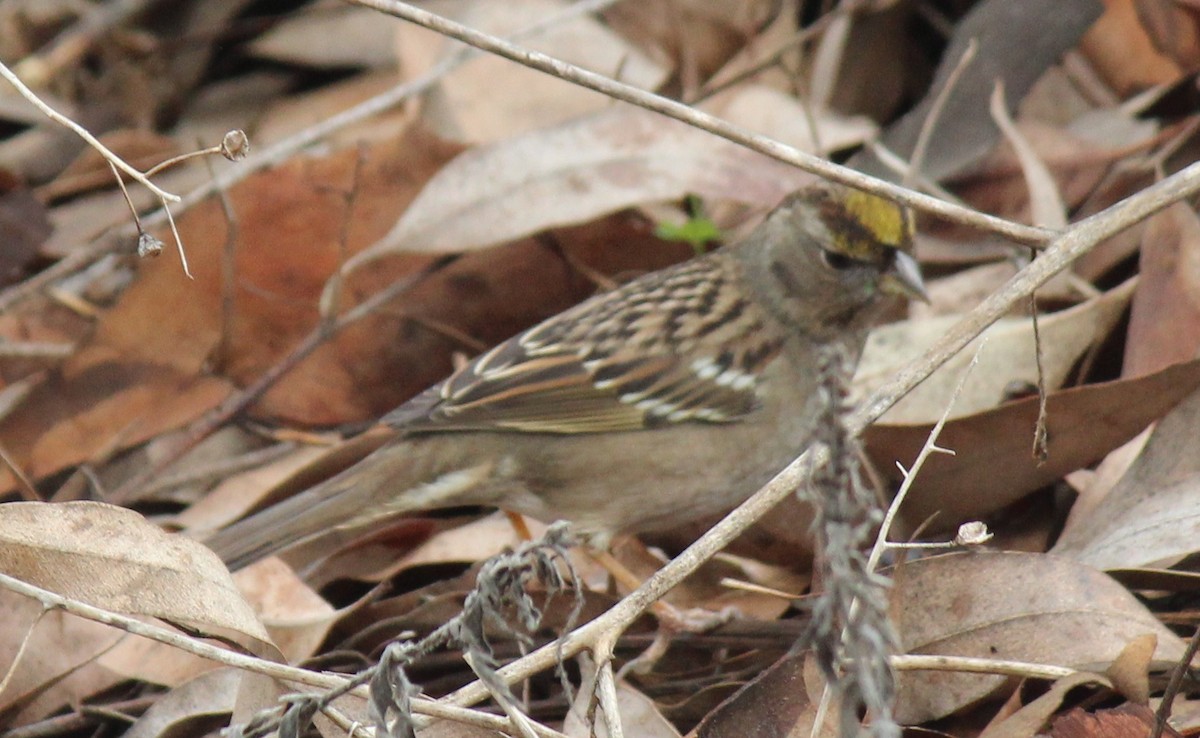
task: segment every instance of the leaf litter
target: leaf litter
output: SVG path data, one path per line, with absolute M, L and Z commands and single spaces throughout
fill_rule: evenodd
M 572 736 L 606 731 L 595 664 L 579 661 L 511 689 L 494 680 L 498 666 L 570 629 L 574 609 L 547 595 L 547 583 L 517 576 L 509 593 L 545 615 L 541 624 L 475 614 L 463 637 L 410 663 L 393 639 L 426 637 L 463 610 L 481 567 L 519 540 L 505 519 L 474 510 L 403 520 L 337 547 L 300 549 L 232 577 L 177 529 L 198 535 L 346 466 L 386 434 L 370 422 L 442 376 L 458 361 L 614 283 L 690 256 L 692 247 L 654 237 L 661 214 L 698 196 L 722 233 L 733 234 L 810 176 L 691 128 L 489 57 L 476 57 L 402 105 L 254 168 L 224 192 L 234 219 L 212 198 L 175 213 L 196 280 L 184 277 L 174 256 L 135 262 L 128 243 L 106 234 L 129 220 L 104 165 L 25 107 L 1 106 L 0 187 L 6 214 L 0 389 L 19 393 L 0 419 L 7 499 L 0 507 L 0 572 L 109 610 L 155 619 L 245 650 L 349 674 L 382 664 L 373 696 L 346 694 L 334 707 L 365 721 L 371 708 L 400 734 L 410 702 L 451 693 L 472 678 L 460 646 L 508 708 Z M 1113 695 L 1094 674 L 1120 661 L 1123 685 L 1145 683 L 1152 707 L 1162 696 L 1160 680 L 1198 625 L 1192 611 L 1156 593 L 1195 578 L 1194 410 L 1200 379 L 1195 264 L 1200 263 L 1194 202 L 1182 201 L 1100 246 L 1038 293 L 1049 446 L 1044 463 L 1028 454 L 1038 407 L 1027 310 L 993 327 L 987 363 L 940 438 L 956 455 L 934 457 L 919 474 L 897 534 L 940 540 L 962 521 L 986 519 L 1004 542 L 1019 539 L 1021 510 L 1042 510 L 1037 551 L 893 552 L 891 610 L 905 653 L 1000 659 L 1082 669 L 1081 677 L 1014 690 L 1005 676 L 900 669 L 896 719 L 958 735 L 1023 735 L 1146 718 L 1146 713 L 1101 711 L 1076 694 Z M 907 157 L 968 38 L 986 39 L 951 90 L 920 173 L 976 208 L 1028 223 L 1056 191 L 1071 222 L 1102 209 L 1194 159 L 1195 109 L 1142 101 L 1148 87 L 1186 92 L 1197 68 L 1200 15 L 1189 3 L 1073 0 L 1049 16 L 1028 2 L 890 4 L 822 15 L 815 3 L 620 2 L 547 31 L 528 44 L 602 73 L 682 99 L 809 151 L 847 152 L 849 165 L 899 181 L 885 152 Z M 250 3 L 202 3 L 186 18 L 152 7 L 130 18 L 96 1 L 104 32 L 81 36 L 77 6 L 11 3 L 0 10 L 0 59 L 141 167 L 241 127 L 263 151 L 395 84 L 412 83 L 456 54 L 457 44 L 361 8 L 298 2 L 272 16 Z M 626 735 L 802 735 L 812 732 L 824 683 L 809 652 L 793 648 L 823 582 L 812 574 L 811 510 L 794 501 L 757 525 L 674 595 L 687 606 L 741 603 L 745 618 L 709 633 L 679 635 L 649 674 L 623 674 L 614 691 Z M 119 735 L 202 735 L 231 722 L 243 725 L 280 700 L 307 706 L 312 688 L 221 667 L 4 592 L 0 720 L 16 729 L 63 736 L 103 724 Z M 915 308 L 878 330 L 860 370 L 862 394 L 938 335 L 1009 278 L 1030 258 L 1027 250 L 946 221 L 922 218 L 918 252 L 930 276 L 933 311 Z M 260 469 L 214 472 L 187 488 L 161 489 L 124 509 L 104 504 L 112 492 L 157 463 L 179 472 L 179 441 L 243 389 L 285 364 L 288 370 L 225 425 L 239 429 L 208 450 L 231 458 L 302 439 Z M 889 495 L 940 414 L 958 371 L 949 364 L 864 436 L 880 495 Z M 426 275 L 411 289 L 293 363 L 291 353 L 329 318 L 318 301 L 338 269 L 337 313 L 404 277 Z M 525 0 L 500 13 L 486 2 L 459 0 L 429 6 L 491 32 L 508 33 L 569 10 L 565 3 Z M 584 621 L 620 601 L 588 560 L 573 554 Z M 653 536 L 622 558 L 649 571 L 696 536 L 695 529 Z M 240 163 L 168 172 L 178 191 L 239 172 Z M 618 665 L 651 644 L 645 620 L 615 641 Z M 1181 694 L 1174 729 L 1194 729 L 1199 722 Z M 348 725 L 324 713 L 313 718 L 325 735 L 343 734 Z M 21 502 L 15 468 L 48 503 Z M 27 287 L 55 265 L 75 266 L 48 287 Z M 130 710 L 131 727 L 78 705 Z M 988 110 L 997 77 L 1005 81 L 1004 111 Z

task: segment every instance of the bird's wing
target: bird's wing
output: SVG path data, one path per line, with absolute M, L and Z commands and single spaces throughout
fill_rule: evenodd
M 728 264 L 705 259 L 684 268 L 649 276 L 589 301 L 495 347 L 384 418 L 391 426 L 408 431 L 473 430 L 481 429 L 555 433 L 582 433 L 635 430 L 682 422 L 728 422 L 740 419 L 757 408 L 760 371 L 779 353 L 783 338 L 757 307 L 729 285 Z

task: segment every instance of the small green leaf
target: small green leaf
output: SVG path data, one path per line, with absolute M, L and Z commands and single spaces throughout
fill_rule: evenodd
M 660 223 L 656 226 L 655 235 L 665 240 L 690 243 L 698 255 L 706 252 L 709 245 L 721 240 L 722 235 L 719 228 L 705 214 L 702 202 L 696 196 L 689 196 L 687 200 L 687 206 L 689 213 L 689 219 L 682 224 Z

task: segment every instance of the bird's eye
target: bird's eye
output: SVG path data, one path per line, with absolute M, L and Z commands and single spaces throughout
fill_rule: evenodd
M 828 250 L 823 250 L 822 255 L 824 262 L 831 268 L 838 271 L 842 271 L 853 267 L 857 262 L 852 258 L 840 252 Z

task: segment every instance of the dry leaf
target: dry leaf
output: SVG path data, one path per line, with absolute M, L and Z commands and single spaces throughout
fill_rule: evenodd
M 1179 78 L 1181 71 L 1175 62 L 1157 50 L 1139 19 L 1135 0 L 1105 0 L 1105 12 L 1087 32 L 1080 43 L 1081 50 L 1118 95 L 1123 96 L 1154 85 L 1170 83 Z
M 1106 671 L 1105 675 L 1111 679 L 1114 688 L 1131 702 L 1143 705 L 1148 704 L 1151 691 L 1150 676 L 1154 654 L 1157 648 L 1157 635 L 1147 634 L 1130 641 Z
M 920 173 L 936 181 L 965 170 L 991 150 L 999 135 L 989 116 L 987 100 L 997 79 L 1002 79 L 1009 92 L 1009 105 L 1015 106 L 1047 68 L 1058 62 L 1062 54 L 1073 47 L 1102 9 L 1098 0 L 1059 0 L 1054 13 L 1047 13 L 1041 3 L 1006 0 L 985 0 L 979 3 L 956 25 L 949 45 L 945 50 L 932 87 L 918 105 L 889 127 L 880 141 L 890 151 L 904 158 L 910 156 L 934 105 L 970 43 L 979 44 L 974 59 L 961 74 L 935 125 Z M 851 159 L 850 165 L 868 173 L 897 176 L 865 150 Z
M 790 738 L 809 738 L 825 682 L 810 651 L 790 651 L 707 715 L 694 732 L 700 738 L 774 738 L 781 735 Z M 818 737 L 829 738 L 837 734 L 836 719 L 827 720 Z M 838 715 L 835 704 L 827 714 Z
M 1054 720 L 1048 734 L 1049 738 L 1143 738 L 1150 735 L 1157 720 L 1154 711 L 1144 705 L 1126 704 L 1115 708 L 1089 713 L 1077 707 Z M 1182 738 L 1182 734 L 1169 722 L 1164 727 L 1162 734 L 1163 738 Z M 1177 722 L 1173 716 L 1172 723 Z
M 610 735 L 606 720 L 618 719 L 624 735 L 652 738 L 679 738 L 680 734 L 670 722 L 666 720 L 652 700 L 624 680 L 616 680 L 616 694 L 619 716 L 606 715 L 603 710 L 596 710 L 594 719 L 589 719 L 592 714 L 588 707 L 596 697 L 595 668 L 590 658 L 583 657 L 581 667 L 582 677 L 585 687 L 577 690 L 574 701 L 567 713 L 562 730 L 569 738 L 606 738 Z
M 554 227 L 582 222 L 637 204 L 679 199 L 690 193 L 713 199 L 728 199 L 759 206 L 775 203 L 813 176 L 745 148 L 673 120 L 637 108 L 619 107 L 541 131 L 468 151 L 437 173 L 385 239 L 355 257 L 355 266 L 390 252 L 440 252 L 473 250 Z
M 922 468 L 902 511 L 906 517 L 921 522 L 936 514 L 935 529 L 951 528 L 966 520 L 979 520 L 1071 471 L 1095 462 L 1142 431 L 1147 425 L 1161 417 L 1200 384 L 1200 362 L 1188 362 L 1142 378 L 1090 385 L 1051 393 L 1047 402 L 1050 457 L 1041 465 L 1031 456 L 1032 435 L 1038 412 L 1037 397 L 1030 397 L 946 424 L 938 445 L 955 450 L 955 457 L 933 454 Z M 873 425 L 866 433 L 867 451 L 881 471 L 895 476 L 895 461 L 910 465 L 929 435 L 931 424 L 916 426 Z
M 1169 662 L 1181 657 L 1185 645 L 1124 588 L 1100 572 L 1066 558 L 1042 554 L 1004 553 L 966 553 L 937 556 L 904 564 L 896 569 L 891 611 L 900 634 L 904 652 L 1012 660 L 1081 668 L 1113 661 L 1133 638 L 1155 633 L 1160 641 L 1155 657 Z M 1006 676 L 908 670 L 900 674 L 896 712 L 901 724 L 919 723 L 949 715 L 987 695 L 1005 682 Z
M 771 0 L 744 0 L 734 3 L 712 2 L 708 0 L 644 0 L 636 3 L 616 3 L 604 9 L 603 16 L 606 22 L 650 57 L 667 67 L 682 79 L 686 90 L 691 93 L 698 81 L 705 80 L 733 55 L 754 47 L 755 43 L 746 44 L 747 38 L 763 44 L 763 28 L 775 17 L 787 17 L 788 13 L 780 13 L 780 4 Z M 795 34 L 795 21 L 791 18 L 790 31 Z
M 227 667 L 209 671 L 173 689 L 160 697 L 124 734 L 124 738 L 159 738 L 166 735 L 175 735 L 208 733 L 224 727 L 233 709 L 243 674 L 240 670 Z
M 1045 693 L 1004 720 L 989 726 L 980 734 L 978 738 L 1028 738 L 1042 733 L 1044 725 L 1062 705 L 1071 691 L 1080 686 L 1090 684 L 1104 684 L 1102 676 L 1086 672 L 1080 672 L 1075 674 L 1056 680 Z
M 0 571 L 32 584 L 103 609 L 185 623 L 209 632 L 225 631 L 236 636 L 253 651 L 264 654 L 275 654 L 269 635 L 238 591 L 224 566 L 214 554 L 196 541 L 165 533 L 133 511 L 97 502 L 47 503 L 19 502 L 0 505 Z
M 61 611 L 46 612 L 38 602 L 7 590 L 0 593 L 0 621 L 5 625 L 0 634 L 0 660 L 11 673 L 0 697 L 0 725 L 20 725 L 40 719 L 59 710 L 63 705 L 75 704 L 124 680 L 126 676 L 114 673 L 95 661 L 98 657 L 129 636 L 123 632 L 103 624 L 73 616 Z M 25 650 L 18 661 L 17 654 L 26 639 Z
M 888 424 L 933 423 L 945 414 L 947 402 L 982 341 L 986 344 L 950 414 L 951 419 L 963 417 L 995 407 L 1006 399 L 1006 388 L 1015 383 L 1035 384 L 1038 378 L 1032 322 L 1027 318 L 1003 318 L 988 329 L 886 413 L 881 421 Z M 1060 388 L 1083 353 L 1106 339 L 1124 310 L 1134 285 L 1130 282 L 1101 296 L 1064 311 L 1039 318 L 1046 387 Z M 862 397 L 891 378 L 900 368 L 919 356 L 943 336 L 963 316 L 943 316 L 890 324 L 872 331 L 854 380 L 855 393 Z
M 283 63 L 336 68 L 358 67 L 377 68 L 394 67 L 397 63 L 394 42 L 395 28 L 377 10 L 331 3 L 315 3 L 285 16 L 246 47 L 252 55 Z
M 807 110 L 802 102 L 793 96 L 763 85 L 747 84 L 734 87 L 704 102 L 703 109 L 730 122 L 807 152 L 816 153 L 820 143 L 821 151 L 832 152 L 859 146 L 878 134 L 878 126 L 868 118 L 860 116 L 847 116 L 826 110 Z M 815 123 L 815 137 L 812 127 Z
M 1160 421 L 1137 458 L 1109 494 L 1091 509 L 1086 517 L 1072 521 L 1072 526 L 1065 530 L 1054 551 L 1101 569 L 1168 565 L 1200 549 L 1200 440 L 1195 431 L 1200 420 L 1200 392 L 1193 392 Z
M 1200 220 L 1190 205 L 1180 202 L 1151 217 L 1145 224 L 1141 241 L 1139 285 L 1133 299 L 1122 376 L 1134 376 L 1155 371 L 1171 364 L 1195 358 L 1200 350 Z

